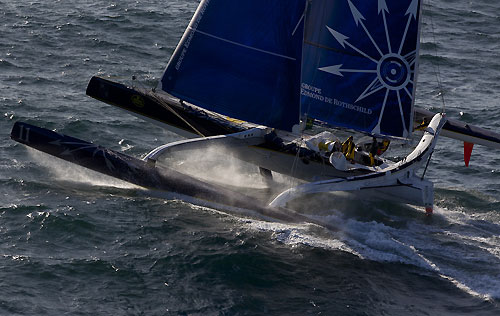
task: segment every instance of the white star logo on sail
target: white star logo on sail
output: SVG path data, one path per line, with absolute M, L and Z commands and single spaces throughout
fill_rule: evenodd
M 344 69 L 342 64 L 318 68 L 320 70 L 335 75 L 344 77 L 344 73 L 372 73 L 377 76 L 360 95 L 355 102 L 357 102 L 379 91 L 385 89 L 385 95 L 378 122 L 372 132 L 374 134 L 380 134 L 380 126 L 390 92 L 396 93 L 405 137 L 409 134 L 405 121 L 401 99 L 401 93 L 405 93 L 413 100 L 413 91 L 408 90 L 408 85 L 415 85 L 411 77 L 414 73 L 413 69 L 416 61 L 416 49 L 402 57 L 403 46 L 406 41 L 409 28 L 412 20 L 417 20 L 418 0 L 412 0 L 405 14 L 408 18 L 405 30 L 396 53 L 391 46 L 391 40 L 388 29 L 386 13 L 390 14 L 385 0 L 378 0 L 378 14 L 382 16 L 386 35 L 388 52 L 384 53 L 376 42 L 363 21 L 366 20 L 362 14 L 350 0 L 347 0 L 356 25 L 361 26 L 364 31 L 378 52 L 379 56 L 375 57 L 370 56 L 347 41 L 350 38 L 338 32 L 327 26 L 326 27 L 330 33 L 343 48 L 347 46 L 365 58 L 373 62 L 375 67 L 374 69 Z

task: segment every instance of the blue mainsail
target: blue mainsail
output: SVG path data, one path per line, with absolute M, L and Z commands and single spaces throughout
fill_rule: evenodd
M 179 98 L 204 108 L 232 117 L 285 130 L 291 130 L 293 125 L 299 123 L 299 117 L 301 61 L 305 4 L 305 0 L 202 0 L 191 22 L 168 64 L 159 86 L 163 90 Z
M 335 0 L 315 0 L 308 3 L 305 21 L 301 91 L 301 111 L 303 115 L 335 125 L 375 134 L 388 135 L 398 137 L 409 137 L 412 129 L 416 74 L 418 63 L 420 8 L 420 0 Z

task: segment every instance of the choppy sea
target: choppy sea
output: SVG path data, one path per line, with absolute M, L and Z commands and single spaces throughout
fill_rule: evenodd
M 464 167 L 461 143 L 441 138 L 426 176 L 435 182 L 435 214 L 426 219 L 421 208 L 350 200 L 331 204 L 317 212 L 316 219 L 328 223 L 332 230 L 311 223 L 290 224 L 243 216 L 217 207 L 199 206 L 192 201 L 157 194 L 119 181 L 114 181 L 31 150 L 8 139 L 14 121 L 21 120 L 109 147 L 139 158 L 156 146 L 180 137 L 84 95 L 88 81 L 94 74 L 141 87 L 154 87 L 198 4 L 198 0 L 44 1 L 0 0 L 0 315 L 430 315 L 500 315 L 500 151 L 476 146 L 469 169 Z M 500 126 L 500 2 L 485 0 L 435 0 L 424 2 L 422 32 L 421 71 L 418 78 L 418 106 L 435 111 L 442 108 L 440 93 L 444 94 L 447 116 L 497 131 Z

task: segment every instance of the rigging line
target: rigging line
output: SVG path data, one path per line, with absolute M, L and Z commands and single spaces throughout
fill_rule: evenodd
M 295 30 L 293 30 L 291 35 L 294 36 L 302 21 L 304 20 L 305 16 L 305 9 L 304 12 L 300 18 L 294 29 Z
M 143 86 L 139 88 L 146 90 L 144 91 L 148 91 L 152 92 L 150 93 L 145 94 L 147 95 L 154 99 L 160 105 L 170 112 L 176 116 L 187 125 L 197 134 L 202 137 L 206 136 L 202 133 L 185 119 L 185 118 L 178 113 L 172 107 L 156 94 L 155 88 L 151 89 L 151 90 Z M 135 81 L 136 79 L 136 75 L 132 76 L 132 80 Z M 184 102 L 181 100 L 178 101 L 182 104 Z
M 300 151 L 302 146 L 304 142 L 304 133 L 307 123 L 307 113 L 309 112 L 311 104 L 309 104 L 306 114 L 303 117 L 304 122 L 304 126 L 300 127 L 300 140 L 298 148 L 291 167 L 290 173 L 291 177 L 290 184 L 290 188 L 291 190 L 294 184 L 293 181 L 298 184 L 297 179 L 293 180 L 296 171 L 298 162 L 300 155 Z M 309 3 L 309 1 L 306 1 L 304 11 L 296 27 L 293 32 L 292 36 L 294 35 L 302 21 L 304 25 L 302 29 L 302 35 L 303 43 L 305 43 L 305 33 L 307 14 Z M 302 110 L 302 103 L 299 95 L 299 112 L 303 111 Z M 301 66 L 300 82 L 302 82 L 302 64 Z M 301 123 L 299 118 L 299 127 Z M 301 58 L 303 58 L 303 51 Z M 299 115 L 300 117 L 300 112 Z
M 154 99 L 163 107 L 169 111 L 180 119 L 201 137 L 205 137 L 206 136 L 202 133 L 191 124 L 181 115 L 174 109 L 158 96 L 154 93 L 153 96 Z M 182 104 L 184 102 L 181 100 L 178 101 Z
M 206 136 L 202 133 L 190 123 L 174 109 L 164 100 L 157 95 L 156 92 L 156 88 L 149 89 L 143 84 L 142 83 L 140 88 L 141 88 L 146 91 L 151 91 L 151 93 L 147 93 L 146 95 L 147 95 L 154 99 L 158 104 L 166 109 L 176 116 L 188 126 L 197 134 L 202 137 Z M 135 83 L 136 78 L 135 74 L 134 76 L 133 74 L 132 79 Z M 184 102 L 181 100 L 178 101 L 182 104 Z
M 303 138 L 304 133 L 302 130 L 300 137 L 300 141 L 298 145 L 298 149 L 293 161 L 290 172 L 291 177 L 290 184 L 290 190 L 294 185 L 293 181 L 294 182 L 298 182 L 297 181 L 295 177 L 295 174 L 297 167 L 300 155 L 300 151 L 304 141 L 304 136 Z
M 427 170 L 432 157 L 433 152 L 431 153 L 430 154 L 428 160 L 427 160 L 425 168 L 421 177 L 421 180 L 424 180 L 425 175 Z
M 434 71 L 438 85 L 439 90 L 439 94 L 441 98 L 442 104 L 442 113 L 445 113 L 446 106 L 445 105 L 444 91 L 441 79 L 440 68 L 439 64 L 436 60 L 436 62 L 432 61 L 432 65 L 434 66 Z M 438 57 L 437 44 L 436 38 L 435 35 L 435 29 L 434 24 L 433 15 L 430 3 L 428 0 L 429 14 L 431 25 L 433 42 L 434 44 L 435 55 L 436 59 Z
M 292 163 L 290 174 L 291 178 L 290 183 L 290 189 L 294 186 L 296 186 L 298 182 L 295 176 L 296 170 L 297 170 L 298 162 L 300 157 L 300 153 L 301 149 L 305 142 L 304 135 L 305 130 L 305 126 L 304 124 L 304 128 L 301 128 L 300 136 L 300 140 L 298 143 L 298 147 L 297 152 Z M 307 116 L 303 116 L 305 117 L 303 119 L 306 125 L 307 123 Z M 294 185 L 293 181 L 294 182 L 296 183 Z

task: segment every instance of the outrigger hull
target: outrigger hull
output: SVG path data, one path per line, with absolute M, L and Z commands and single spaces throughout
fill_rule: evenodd
M 11 138 L 16 141 L 35 149 L 67 161 L 115 178 L 152 190 L 161 191 L 192 197 L 198 200 L 233 207 L 258 213 L 263 216 L 289 222 L 305 221 L 304 217 L 292 211 L 269 207 L 253 198 L 214 184 L 209 184 L 169 168 L 159 166 L 103 147 L 95 144 L 22 122 L 16 122 L 12 129 Z
M 130 87 L 98 77 L 93 77 L 89 82 L 86 93 L 90 96 L 111 105 L 119 107 L 140 118 L 151 122 L 165 129 L 187 138 L 206 137 L 239 133 L 256 127 L 257 125 L 229 118 L 185 103 L 162 92 L 156 93 L 146 90 Z M 332 167 L 321 157 L 310 154 L 301 149 L 299 154 L 295 148 L 290 148 L 280 142 L 269 139 L 262 144 L 245 147 L 239 147 L 231 152 L 236 158 L 279 173 L 290 175 L 291 167 L 294 166 L 293 177 L 306 181 L 316 181 L 320 179 L 355 176 L 371 172 L 363 169 L 346 171 L 338 170 Z
M 184 137 L 192 138 L 201 136 L 193 128 L 199 131 L 205 136 L 225 135 L 240 132 L 255 127 L 255 125 L 221 116 L 205 111 L 183 102 L 162 92 L 158 93 L 151 91 L 128 86 L 99 77 L 93 76 L 90 81 L 86 92 L 89 96 L 109 104 L 123 109 L 136 116 L 149 121 Z M 441 136 L 456 139 L 464 142 L 482 145 L 494 148 L 500 148 L 500 134 L 486 129 L 471 125 L 461 121 L 448 118 L 442 129 Z M 414 125 L 426 127 L 436 113 L 423 109 L 415 108 Z M 255 146 L 259 153 L 256 158 L 269 162 L 269 157 L 262 159 L 266 156 L 266 152 L 273 151 L 277 156 L 277 161 L 283 158 L 281 148 L 270 146 Z M 312 180 L 305 174 L 297 176 L 307 181 Z M 325 176 L 350 176 L 336 173 Z M 321 161 L 311 161 L 321 167 Z M 241 157 L 249 157 L 248 153 Z M 305 164 L 311 162 L 306 160 Z

